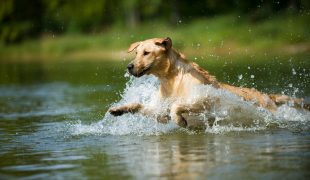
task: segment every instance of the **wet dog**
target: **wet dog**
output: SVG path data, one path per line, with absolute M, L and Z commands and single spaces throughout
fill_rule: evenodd
M 136 57 L 127 67 L 129 73 L 136 77 L 140 77 L 146 74 L 151 74 L 157 77 L 160 82 L 160 98 L 165 99 L 174 99 L 166 113 L 155 114 L 151 108 L 139 103 L 129 104 L 117 107 L 110 108 L 109 111 L 113 116 L 119 116 L 125 113 L 140 113 L 146 116 L 150 116 L 155 118 L 160 122 L 165 123 L 170 120 L 173 120 L 178 125 L 182 127 L 188 127 L 188 122 L 184 115 L 190 113 L 198 113 L 210 110 L 212 105 L 217 102 L 207 97 L 202 97 L 198 100 L 192 103 L 180 103 L 179 99 L 186 99 L 191 95 L 193 87 L 204 84 L 205 85 L 210 85 L 215 88 L 225 90 L 242 98 L 246 101 L 251 101 L 256 105 L 264 108 L 272 112 L 276 111 L 278 106 L 286 103 L 290 103 L 297 107 L 309 107 L 308 105 L 304 105 L 302 99 L 293 98 L 285 95 L 269 95 L 252 88 L 235 87 L 227 84 L 218 82 L 215 77 L 211 75 L 205 70 L 200 67 L 195 63 L 188 61 L 183 55 L 172 48 L 172 40 L 169 38 L 156 38 L 138 42 L 136 42 L 130 45 L 128 52 L 136 51 Z

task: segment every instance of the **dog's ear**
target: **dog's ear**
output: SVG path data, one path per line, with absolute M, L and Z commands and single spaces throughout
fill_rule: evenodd
M 133 51 L 135 49 L 140 45 L 140 42 L 134 42 L 136 43 L 132 43 L 129 48 L 127 52 L 129 53 Z
M 156 45 L 162 46 L 167 50 L 171 49 L 172 45 L 172 41 L 171 38 L 168 37 L 164 39 L 161 39 L 155 42 Z

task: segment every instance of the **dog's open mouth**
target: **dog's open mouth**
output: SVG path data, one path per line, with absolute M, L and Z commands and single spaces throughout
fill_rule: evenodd
M 149 66 L 147 67 L 140 72 L 138 73 L 132 73 L 132 75 L 134 75 L 136 77 L 140 77 L 146 74 L 151 68 L 151 66 Z

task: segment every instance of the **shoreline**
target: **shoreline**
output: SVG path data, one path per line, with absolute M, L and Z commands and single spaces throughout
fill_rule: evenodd
M 188 58 L 191 60 L 212 58 L 216 57 L 238 59 L 238 57 L 247 57 L 252 56 L 261 57 L 265 56 L 269 57 L 284 56 L 296 56 L 301 55 L 310 56 L 310 42 L 302 42 L 304 43 L 289 44 L 278 46 L 270 48 L 259 49 L 251 47 L 244 47 L 237 45 L 228 45 L 220 47 L 202 47 L 198 49 L 196 48 L 186 48 L 183 50 L 178 50 L 181 52 Z M 39 51 L 35 53 L 33 52 L 26 52 L 24 51 L 20 52 L 18 48 L 14 48 L 16 49 L 16 53 L 8 53 L 0 56 L 0 62 L 50 62 L 62 60 L 69 61 L 127 61 L 131 60 L 134 56 L 134 54 L 128 54 L 125 47 L 124 50 L 106 50 L 95 48 L 91 49 L 79 50 L 63 53 L 55 53 L 49 52 L 47 53 Z

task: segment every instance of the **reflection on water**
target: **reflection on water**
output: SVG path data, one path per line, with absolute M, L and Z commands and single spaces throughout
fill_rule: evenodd
M 105 112 L 109 105 L 120 98 L 118 93 L 123 91 L 127 79 L 123 78 L 125 62 L 115 63 L 94 62 L 90 63 L 61 63 L 22 65 L 18 64 L 1 64 L 0 95 L 0 179 L 10 179 L 14 178 L 33 179 L 135 179 L 187 179 L 191 178 L 198 179 L 212 178 L 217 179 L 283 178 L 294 179 L 306 179 L 310 176 L 309 167 L 310 134 L 307 128 L 303 130 L 292 128 L 268 128 L 264 130 L 246 131 L 235 131 L 218 134 L 182 130 L 172 124 L 166 125 L 159 125 L 147 119 L 127 117 L 112 121 L 108 116 L 104 118 Z M 287 81 L 294 81 L 300 90 L 297 94 L 304 97 L 310 97 L 309 91 L 305 87 L 310 81 L 299 76 Z M 226 81 L 238 84 L 238 74 L 234 69 L 230 70 L 226 66 L 222 68 L 227 76 L 223 77 L 222 71 L 214 72 L 220 78 L 232 77 Z M 281 79 L 278 83 L 270 79 L 262 83 L 256 82 L 256 86 L 278 92 L 286 89 L 270 89 L 272 83 L 286 84 Z M 291 71 L 291 67 L 286 66 L 278 72 Z M 251 77 L 243 76 L 243 82 L 251 82 Z M 255 77 L 265 79 L 258 72 L 254 71 Z M 215 64 L 211 64 L 212 69 L 218 69 Z M 114 135 L 118 133 L 123 131 L 123 135 Z M 292 117 L 291 120 L 301 121 Z M 115 133 L 101 133 L 106 131 Z M 309 68 L 304 67 L 308 73 Z M 297 125 L 292 121 L 292 125 Z
M 205 177 L 225 179 L 230 178 L 282 178 L 286 174 L 291 178 L 304 178 L 308 175 L 309 141 L 309 133 L 299 134 L 284 131 L 241 133 L 237 134 L 233 133 L 224 135 L 198 134 L 177 133 L 158 136 L 99 136 L 95 135 L 79 136 L 71 136 L 65 133 L 60 124 L 48 124 L 46 128 L 41 127 L 34 134 L 20 136 L 16 142 L 19 148 L 1 155 L 9 159 L 1 162 L 1 172 L 7 175 L 33 176 L 56 178 L 56 176 L 74 178 L 79 177 L 126 178 L 131 177 L 135 179 L 166 177 L 175 178 L 194 178 Z

